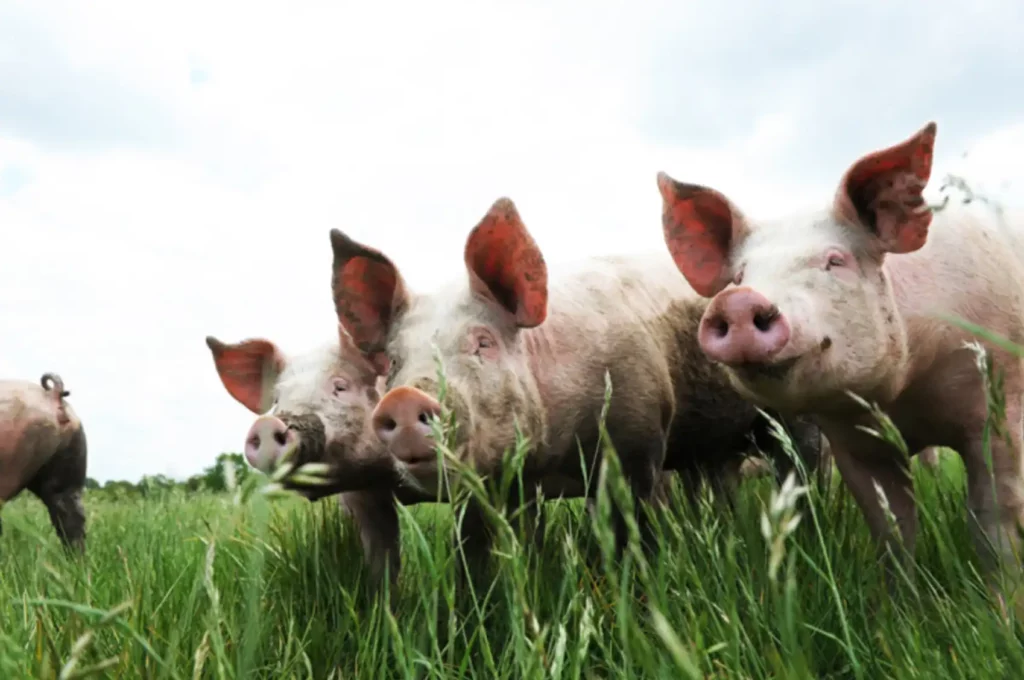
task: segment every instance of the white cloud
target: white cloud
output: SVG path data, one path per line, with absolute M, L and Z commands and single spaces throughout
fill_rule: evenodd
M 232 3 L 8 5 L 0 11 L 0 82 L 16 84 L 0 92 L 0 224 L 6 246 L 0 276 L 0 374 L 34 379 L 46 369 L 62 372 L 89 433 L 92 477 L 137 479 L 142 473 L 192 474 L 224 450 L 238 450 L 252 416 L 223 392 L 202 338 L 209 333 L 229 341 L 263 334 L 292 351 L 318 344 L 335 328 L 329 289 L 329 228 L 336 227 L 390 254 L 414 287 L 431 287 L 460 266 L 464 236 L 499 195 L 511 196 L 551 262 L 602 252 L 661 248 L 656 171 L 720 187 L 752 214 L 770 215 L 827 198 L 838 175 L 857 155 L 912 133 L 928 119 L 907 108 L 895 124 L 865 115 L 851 143 L 840 130 L 826 149 L 810 115 L 851 106 L 800 87 L 837 75 L 861 78 L 879 71 L 877 54 L 851 59 L 851 37 L 835 40 L 842 61 L 797 65 L 752 43 L 763 20 L 721 31 L 721 13 L 679 4 L 486 3 L 450 1 L 439 4 L 293 5 L 289 11 Z M 936 101 L 941 167 L 957 167 L 960 148 L 942 147 L 948 126 L 951 139 L 978 138 L 970 172 L 987 173 L 987 183 L 1020 176 L 1021 126 L 993 128 L 986 104 L 948 103 L 971 131 L 944 125 L 946 102 L 924 78 L 921 91 Z M 716 81 L 700 74 L 746 48 L 751 55 L 727 74 L 753 83 L 740 125 L 718 130 L 716 117 L 730 117 L 739 86 L 715 96 Z M 673 123 L 651 113 L 672 93 L 687 95 L 693 108 L 680 127 L 701 121 L 704 138 L 664 133 Z M 933 39 L 918 39 L 921 63 L 947 61 L 949 22 L 932 23 Z M 1011 4 L 988 3 L 989 17 L 1005 12 L 996 46 L 1015 36 Z M 819 153 L 828 159 L 799 173 L 786 159 Z M 977 43 L 984 23 L 965 21 L 967 46 Z M 775 94 L 766 85 L 776 75 L 783 84 Z M 795 17 L 812 6 L 796 3 L 789 13 Z

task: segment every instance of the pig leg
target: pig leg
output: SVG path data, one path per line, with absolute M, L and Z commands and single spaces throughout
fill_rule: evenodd
M 772 432 L 770 422 L 759 414 L 754 430 L 755 443 L 768 457 L 774 464 L 777 482 L 781 485 L 789 474 L 795 470 L 799 483 L 808 484 L 816 471 L 820 472 L 821 467 L 822 433 L 816 422 L 805 416 L 799 416 L 783 420 L 777 413 L 769 412 L 787 431 L 796 454 L 799 460 L 799 464 L 792 458 Z
M 981 428 L 970 436 L 961 450 L 968 478 L 968 504 L 975 521 L 971 523 L 976 550 L 990 573 L 1001 563 L 1011 569 L 1010 574 L 1017 577 L 1019 568 L 1016 562 L 1021 550 L 1020 528 L 1024 519 L 1024 490 L 1022 486 L 1021 454 L 1022 448 L 1021 415 L 1021 391 L 1015 387 L 1020 382 L 1006 377 L 1006 436 L 992 436 L 990 440 L 991 472 L 983 441 Z M 1011 603 L 1024 613 L 1024 598 L 1015 592 L 1010 592 Z M 998 598 L 1005 604 L 1005 594 L 995 591 Z
M 82 489 L 71 489 L 54 495 L 40 496 L 48 509 L 51 521 L 62 543 L 68 548 L 80 553 L 84 551 L 85 537 L 85 514 L 83 505 L 81 501 Z
M 375 490 L 343 493 L 339 497 L 339 504 L 352 519 L 358 531 L 374 588 L 378 587 L 383 579 L 386 571 L 394 594 L 400 567 L 400 531 L 394 496 L 389 490 Z
M 47 506 L 53 527 L 65 547 L 80 553 L 85 549 L 86 520 L 81 498 L 86 476 L 87 445 L 84 430 L 79 428 L 74 434 L 67 446 L 57 451 L 40 469 L 26 487 Z
M 917 527 L 916 504 L 908 459 L 894 447 L 867 434 L 848 430 L 839 430 L 826 433 L 831 444 L 832 455 L 844 482 L 862 511 L 871 533 L 878 543 L 881 554 L 891 549 L 894 558 L 901 560 L 906 567 L 910 565 L 916 541 Z M 894 564 L 887 559 L 887 578 L 890 589 L 895 586 Z M 885 497 L 885 501 L 895 520 L 893 527 L 875 487 L 876 482 Z

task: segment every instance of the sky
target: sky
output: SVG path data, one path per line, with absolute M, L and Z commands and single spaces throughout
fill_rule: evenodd
M 46 370 L 62 374 L 89 439 L 89 475 L 101 481 L 163 474 L 182 479 L 210 465 L 221 451 L 240 451 L 253 416 L 222 389 L 203 337 L 211 334 L 227 342 L 265 336 L 290 353 L 318 346 L 337 331 L 329 287 L 331 227 L 388 253 L 413 289 L 428 290 L 460 271 L 464 238 L 499 196 L 512 197 L 550 264 L 590 255 L 663 249 L 656 172 L 720 188 L 752 216 L 770 217 L 827 203 L 843 170 L 864 153 L 901 141 L 932 120 L 938 123 L 937 157 L 929 190 L 932 197 L 946 172 L 964 176 L 974 188 L 1011 205 L 1024 205 L 1024 4 L 1016 0 L 976 0 L 969 11 L 953 0 L 720 2 L 579 0 L 289 3 L 192 2 L 0 2 L 0 377 L 34 380 Z

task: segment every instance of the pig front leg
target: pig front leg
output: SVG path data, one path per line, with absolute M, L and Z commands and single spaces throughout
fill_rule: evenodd
M 651 524 L 643 506 L 650 505 L 657 507 L 658 501 L 655 495 L 656 486 L 665 456 L 666 442 L 664 435 L 660 433 L 646 438 L 638 437 L 620 436 L 618 440 L 623 443 L 616 445 L 623 475 L 633 497 L 634 513 L 642 548 L 652 554 L 657 548 Z M 628 541 L 628 530 L 624 515 L 614 503 L 611 509 L 615 535 L 616 557 L 621 558 Z M 594 483 L 588 491 L 588 504 L 593 507 L 591 497 L 596 494 L 598 485 Z M 611 439 L 614 445 L 617 438 L 611 434 Z
M 373 589 L 379 588 L 386 571 L 390 581 L 392 597 L 396 591 L 400 566 L 400 530 L 394 496 L 390 490 L 374 490 L 370 491 L 349 492 L 340 494 L 339 503 L 342 508 L 351 518 L 359 534 L 365 559 L 369 569 Z
M 882 556 L 890 549 L 894 558 L 909 566 L 912 562 L 917 533 L 916 503 L 908 458 L 892 445 L 848 427 L 825 430 L 831 445 L 831 452 L 842 479 L 860 508 Z M 887 578 L 890 588 L 895 586 L 895 564 L 887 559 Z M 895 520 L 892 526 L 876 487 L 876 483 L 884 495 L 884 499 Z

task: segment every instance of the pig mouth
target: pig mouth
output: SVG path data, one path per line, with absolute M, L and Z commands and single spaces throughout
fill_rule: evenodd
M 746 382 L 769 381 L 779 381 L 784 380 L 801 357 L 794 356 L 783 360 L 769 363 L 759 362 L 747 362 L 734 365 L 729 367 Z

